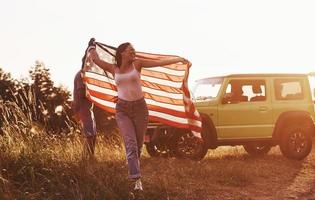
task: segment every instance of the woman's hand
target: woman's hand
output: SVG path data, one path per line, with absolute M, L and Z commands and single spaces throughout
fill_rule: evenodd
M 95 48 L 91 48 L 93 49 L 89 50 L 89 57 L 94 61 L 96 59 L 98 59 L 98 55 Z
M 89 50 L 88 55 L 88 56 L 91 62 L 92 61 L 97 65 L 105 71 L 107 71 L 114 75 L 115 71 L 115 67 L 116 67 L 114 64 L 108 63 L 107 62 L 100 59 L 95 48 L 93 48 Z

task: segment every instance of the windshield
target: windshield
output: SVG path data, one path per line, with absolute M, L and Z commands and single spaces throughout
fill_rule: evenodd
M 213 99 L 217 97 L 223 81 L 223 78 L 208 78 L 210 79 L 206 79 L 198 80 L 193 88 L 192 95 L 193 93 L 193 100 L 196 101 L 204 101 Z
M 312 100 L 315 101 L 315 76 L 313 75 L 314 76 L 309 76 L 310 90 L 311 88 L 312 96 Z

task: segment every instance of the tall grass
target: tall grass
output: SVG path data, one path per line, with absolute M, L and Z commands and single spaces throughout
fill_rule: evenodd
M 79 134 L 75 131 L 62 135 L 47 135 L 42 128 L 35 124 L 16 106 L 7 104 L 3 107 L 5 123 L 3 129 L 3 134 L 0 138 L 0 170 L 0 199 L 95 199 L 99 198 L 118 199 L 124 199 L 124 196 L 120 197 L 116 195 L 124 192 L 127 186 L 126 176 L 122 176 L 125 172 L 123 152 L 119 138 L 115 137 L 111 137 L 99 136 L 97 146 L 97 157 L 98 161 L 91 163 L 87 160 L 83 160 L 81 155 L 82 149 L 82 139 Z
M 130 187 L 127 175 L 127 169 L 124 150 L 121 139 L 115 130 L 111 130 L 112 134 L 99 134 L 97 138 L 96 153 L 96 160 L 82 160 L 82 138 L 76 128 L 70 129 L 69 133 L 58 135 L 47 134 L 41 126 L 33 122 L 27 113 L 23 113 L 21 109 L 13 103 L 1 103 L 4 119 L 3 133 L 0 137 L 0 199 L 96 199 L 121 200 L 128 199 L 128 194 Z M 210 151 L 205 159 L 199 162 L 187 160 L 156 158 L 151 158 L 144 152 L 141 163 L 144 187 L 144 194 L 146 199 L 158 200 L 209 199 L 254 199 L 258 197 L 270 199 L 282 199 L 277 195 L 283 189 L 288 187 L 289 183 L 295 178 L 302 166 L 302 162 L 292 161 L 284 158 L 277 149 L 264 158 L 255 159 L 247 155 L 241 147 L 221 147 L 214 151 Z

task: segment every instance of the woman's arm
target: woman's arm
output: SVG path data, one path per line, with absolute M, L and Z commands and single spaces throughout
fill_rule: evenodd
M 89 53 L 93 62 L 105 71 L 107 71 L 114 75 L 114 73 L 115 65 L 113 64 L 108 63 L 100 59 L 97 53 L 95 48 L 94 48 L 90 50 Z
M 160 60 L 156 61 L 154 60 L 150 60 L 142 59 L 140 58 L 136 60 L 136 65 L 140 70 L 142 67 L 146 68 L 159 66 L 163 66 L 173 64 L 180 62 L 184 63 L 188 63 L 189 61 L 184 58 L 180 57 L 176 57 L 178 58 L 174 58 L 165 60 Z

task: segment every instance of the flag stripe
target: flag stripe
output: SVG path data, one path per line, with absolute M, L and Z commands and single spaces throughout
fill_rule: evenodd
M 145 99 L 147 104 L 151 105 L 155 105 L 159 107 L 161 107 L 172 110 L 177 111 L 184 112 L 185 114 L 185 107 L 181 105 L 182 106 L 168 104 L 157 102 L 153 100 L 149 99 Z
M 170 65 L 147 68 L 143 68 L 141 72 L 141 81 L 142 89 L 149 111 L 149 120 L 180 128 L 190 129 L 196 136 L 201 137 L 201 119 L 199 114 L 191 101 L 187 83 L 190 66 L 180 63 Z M 84 81 L 86 81 L 88 98 L 98 106 L 107 111 L 115 114 L 115 100 L 117 100 L 117 88 L 112 74 L 108 73 L 103 75 L 102 71 L 93 63 L 89 63 L 91 70 L 85 73 Z M 112 63 L 116 62 L 112 55 L 115 55 L 115 48 L 98 43 L 97 46 L 102 47 L 96 49 L 101 59 Z M 141 52 L 137 52 L 135 57 L 148 60 L 162 60 L 178 58 L 178 56 L 167 55 L 151 54 Z M 108 52 L 112 54 L 111 56 Z
M 184 106 L 184 102 L 181 100 L 170 98 L 152 94 L 151 93 L 143 92 L 144 94 L 145 99 L 150 99 L 157 102 L 173 105 Z M 96 89 L 92 90 L 90 85 L 90 89 L 89 91 L 93 96 L 97 96 L 102 99 L 111 99 L 115 97 L 109 94 L 107 94 L 103 92 L 99 92 L 98 89 Z
M 154 105 L 150 104 L 146 98 L 146 100 L 148 108 L 150 113 L 152 111 L 153 114 L 159 113 L 162 117 L 164 113 L 164 117 L 167 116 L 167 118 L 171 121 L 181 121 L 181 123 L 187 122 L 186 115 L 185 111 L 179 111 L 172 109 Z M 90 98 L 94 101 L 100 104 L 102 104 L 112 108 L 115 108 L 115 103 L 112 103 L 112 102 L 115 97 L 106 95 L 103 95 L 100 99 L 100 94 L 96 94 L 92 91 L 90 91 Z M 191 116 L 191 120 L 195 120 L 195 121 L 199 119 L 197 116 L 193 115 Z M 171 116 L 176 117 L 178 117 L 172 120 L 170 120 Z M 171 113 L 171 115 L 169 114 L 166 113 Z
M 87 89 L 94 91 L 95 91 L 109 95 L 113 96 L 117 96 L 117 91 L 110 89 L 104 88 L 97 86 L 87 83 L 86 82 Z
M 136 54 L 136 58 L 142 58 L 148 60 L 162 60 L 167 59 L 178 58 L 178 56 L 163 56 L 154 54 L 150 54 L 152 55 L 146 53 L 141 55 L 141 53 L 137 52 Z M 179 63 L 163 66 L 163 67 L 168 68 L 173 70 L 176 69 L 174 70 L 179 70 L 186 71 L 187 67 L 187 65 L 183 64 L 179 62 Z
M 197 126 L 189 126 L 189 124 L 184 124 L 173 121 L 168 120 L 163 117 L 156 116 L 152 114 L 149 116 L 149 120 L 151 121 L 160 122 L 167 125 L 177 127 L 177 128 L 190 129 L 193 131 L 195 131 L 199 133 L 201 132 L 202 128 Z
M 88 78 L 84 78 L 84 79 L 88 84 L 100 87 L 108 89 L 112 89 L 117 90 L 116 86 L 110 83 L 104 81 L 96 80 L 98 79 Z
M 110 83 L 114 83 L 114 79 L 111 77 L 107 77 L 103 74 L 96 73 L 91 71 L 87 71 L 86 73 L 85 71 L 85 77 L 92 78 L 103 81 Z
M 162 112 L 151 110 L 149 110 L 149 115 L 158 118 L 162 118 L 166 120 L 170 123 L 175 123 L 183 125 L 193 125 L 200 128 L 202 127 L 201 122 L 197 120 L 190 119 L 188 120 L 187 118 L 179 117 Z M 112 102 L 99 99 L 93 96 L 89 96 L 89 97 L 91 100 L 99 105 L 103 105 L 100 107 L 105 107 L 110 109 L 106 109 L 112 113 L 115 113 L 115 103 Z
M 145 98 L 147 99 L 151 99 L 158 102 L 163 103 L 174 105 L 177 105 L 184 106 L 182 99 L 176 99 L 168 97 L 157 95 L 151 94 L 153 93 L 143 92 Z M 108 99 L 113 98 L 112 93 L 110 90 L 110 94 L 108 94 L 103 90 L 97 87 L 98 86 L 94 84 L 90 84 L 90 80 L 87 80 L 86 83 L 89 84 L 90 92 L 92 91 L 94 95 L 99 96 L 101 99 L 106 98 Z M 101 85 L 101 88 L 108 89 L 112 89 L 110 85 L 104 83 L 102 87 Z M 108 95 L 112 96 L 112 97 L 103 97 Z M 91 86 L 92 85 L 94 86 Z M 101 92 L 102 91 L 104 92 Z
M 153 105 L 148 104 L 148 106 L 149 110 L 150 110 L 162 113 L 170 113 L 170 114 L 175 116 L 177 117 L 186 118 L 187 116 L 185 112 L 176 111 L 162 107 L 160 107 Z M 192 114 L 191 119 L 196 120 L 200 119 L 197 116 L 193 115 Z
M 172 112 L 178 111 L 181 112 L 185 112 L 185 109 L 183 105 L 178 105 L 168 104 L 160 102 L 155 101 L 151 99 L 146 99 L 146 103 L 149 104 L 159 106 L 159 107 L 169 109 L 171 113 Z M 91 89 L 94 86 L 88 86 L 90 95 L 94 96 L 101 100 L 105 100 L 108 101 L 112 99 L 115 99 L 115 95 L 109 94 L 107 94 L 101 90 L 99 91 Z M 108 89 L 104 89 L 102 90 L 106 90 Z
M 98 81 L 93 81 L 93 84 L 90 84 L 90 80 L 86 81 L 86 86 L 87 84 L 88 89 L 100 92 L 111 95 L 117 95 L 117 91 L 113 90 L 111 86 L 97 82 Z M 153 95 L 159 96 L 167 98 L 171 98 L 175 100 L 182 100 L 183 98 L 183 94 L 176 94 L 163 91 L 159 90 L 152 89 L 147 87 L 144 87 L 142 88 L 143 92 Z M 101 87 L 103 86 L 107 86 L 105 87 Z M 115 87 L 117 86 L 112 86 Z M 100 84 L 101 86 L 99 86 Z M 96 84 L 98 85 L 95 85 Z
M 89 90 L 89 93 L 90 95 L 102 100 L 109 101 L 115 101 L 113 100 L 117 99 L 117 97 L 112 95 L 110 95 L 100 92 L 93 90 Z
M 150 93 L 156 95 L 162 96 L 164 97 L 168 97 L 179 100 L 183 99 L 183 94 L 179 94 L 178 92 L 178 94 L 169 92 L 168 91 L 164 91 L 156 89 L 154 89 L 147 87 L 143 86 L 142 90 L 145 92 Z
M 178 82 L 181 81 L 182 83 L 183 79 L 183 75 L 184 76 L 186 72 L 185 71 L 181 71 L 169 69 L 164 67 L 155 67 L 153 68 L 144 68 L 141 70 L 141 74 L 144 75 L 151 76 L 157 78 L 167 79 Z M 95 72 L 89 71 L 85 73 L 86 76 L 97 79 L 101 80 L 105 79 L 109 79 L 113 81 L 115 81 L 110 73 L 107 73 L 112 77 L 107 77 L 102 74 L 97 73 Z
M 149 81 L 143 80 L 141 80 L 141 84 L 145 87 L 156 90 L 160 91 L 164 91 L 168 93 L 177 94 L 181 94 L 184 92 L 181 89 L 173 87 L 162 85 L 157 83 L 153 83 Z
M 149 82 L 164 86 L 176 88 L 181 88 L 182 84 L 182 82 L 176 82 L 168 80 L 163 80 L 165 79 L 151 77 L 143 75 L 141 75 L 141 80 L 144 81 L 151 81 Z
M 181 98 L 181 100 L 175 99 L 168 97 L 161 96 L 159 95 L 155 95 L 150 93 L 144 92 L 144 97 L 147 99 L 151 99 L 158 102 L 170 104 L 175 105 L 179 105 L 183 106 L 184 104 L 182 100 Z
M 179 86 L 180 84 L 175 85 L 180 87 L 173 87 L 166 85 L 159 84 L 157 80 L 155 80 L 155 83 L 151 82 L 151 78 L 147 79 L 149 80 L 141 80 L 142 85 L 151 89 L 158 90 L 154 93 L 156 94 L 160 92 L 157 92 L 162 90 L 165 91 L 169 93 L 177 94 L 181 94 L 183 93 L 182 89 L 179 88 L 182 86 Z M 86 73 L 85 77 L 85 81 L 87 81 L 90 83 L 92 83 L 97 86 L 101 87 L 106 84 L 102 83 L 105 82 L 111 84 L 110 87 L 115 87 L 115 90 L 117 90 L 115 85 L 114 80 L 111 79 L 99 74 L 93 73 Z M 93 81 L 89 81 L 89 79 L 94 79 Z M 109 88 L 107 84 L 107 87 L 105 86 L 107 88 Z M 100 81 L 102 82 L 97 82 Z
M 157 105 L 161 107 L 166 107 L 164 108 L 172 109 L 172 111 L 179 111 L 184 112 L 183 105 L 184 104 L 180 105 L 169 104 L 153 100 L 152 99 L 146 98 L 147 103 L 151 103 L 153 105 Z M 117 98 L 115 95 L 113 95 L 105 94 L 104 92 L 100 92 L 95 90 L 89 89 L 89 91 L 90 95 L 91 95 L 103 100 L 113 100 Z
M 115 109 L 115 103 L 111 101 L 109 101 L 103 100 L 93 96 L 89 96 L 90 99 L 95 102 L 99 104 L 103 104 L 101 105 L 108 107 L 112 109 Z
M 153 70 L 151 71 L 145 70 L 147 69 L 142 69 L 141 72 L 141 74 L 146 76 L 148 77 L 159 78 L 169 80 L 175 82 L 181 82 L 183 81 L 183 77 L 182 76 L 178 76 L 172 75 L 165 73 L 154 71 Z
M 184 71 L 175 70 L 163 67 L 155 67 L 153 68 L 146 68 L 144 69 L 148 71 L 159 72 L 164 73 L 169 75 L 178 76 L 184 76 L 186 72 Z

